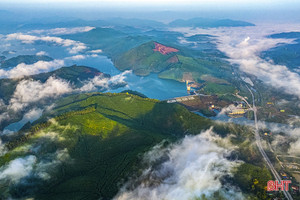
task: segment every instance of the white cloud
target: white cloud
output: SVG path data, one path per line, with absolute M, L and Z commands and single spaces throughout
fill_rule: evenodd
M 37 108 L 33 108 L 24 115 L 22 120 L 28 121 L 32 121 L 31 122 L 36 120 L 42 115 L 43 111 L 42 109 Z
M 67 149 L 63 149 L 61 150 L 57 150 L 55 153 L 42 155 L 39 159 L 36 156 L 32 155 L 20 158 L 17 158 L 11 161 L 7 165 L 0 168 L 0 181 L 8 181 L 14 184 L 19 183 L 22 178 L 30 177 L 34 176 L 41 179 L 46 180 L 51 178 L 50 173 L 54 172 L 58 166 L 64 163 L 68 162 L 72 162 Z
M 197 42 L 189 41 L 183 37 L 179 37 L 177 38 L 179 42 L 179 43 L 184 44 L 191 44 L 195 46 L 197 45 Z
M 10 43 L 6 43 L 4 44 L 0 44 L 0 48 L 2 49 L 6 49 L 12 46 L 11 45 Z M 1 36 L 0 38 L 1 40 Z
M 22 110 L 30 104 L 36 102 L 38 102 L 47 98 L 56 98 L 64 94 L 75 92 L 83 92 L 99 90 L 99 89 L 104 90 L 110 89 L 119 84 L 126 84 L 125 78 L 127 74 L 131 73 L 131 71 L 126 71 L 122 73 L 114 76 L 110 78 L 106 78 L 102 75 L 96 76 L 93 78 L 83 82 L 84 85 L 80 88 L 75 89 L 75 87 L 65 80 L 53 77 L 49 77 L 45 83 L 39 81 L 29 80 L 23 80 L 19 82 L 10 101 L 8 106 L 7 106 L 9 110 L 18 111 Z M 0 122 L 6 118 L 10 116 L 6 112 L 0 115 Z M 31 116 L 43 111 L 39 110 L 30 110 L 33 112 L 26 113 Z
M 19 40 L 23 42 L 21 43 L 31 44 L 35 42 L 36 41 L 42 41 L 52 43 L 66 47 L 68 47 L 68 49 L 69 53 L 74 54 L 75 54 L 84 50 L 87 49 L 86 45 L 83 43 L 76 41 L 68 39 L 63 39 L 59 37 L 43 36 L 36 36 L 20 33 L 14 33 L 6 36 L 6 40 Z
M 287 131 L 287 135 L 291 138 L 292 142 L 290 142 L 290 147 L 288 151 L 289 154 L 293 155 L 300 156 L 300 128 L 296 128 L 288 130 Z
M 66 59 L 73 60 L 81 60 L 92 57 L 94 58 L 100 56 L 97 54 L 83 55 L 79 54 L 81 55 L 76 55 L 68 57 L 64 58 Z
M 296 31 L 300 31 L 300 24 L 295 25 L 281 25 L 275 26 L 267 25 L 263 25 L 252 27 L 225 28 L 203 29 L 195 29 L 185 28 L 173 29 L 173 30 L 182 32 L 189 36 L 197 34 L 210 34 L 216 36 L 218 49 L 223 52 L 228 56 L 231 63 L 239 65 L 240 70 L 249 74 L 254 75 L 261 80 L 275 88 L 281 89 L 285 92 L 300 97 L 300 75 L 291 71 L 285 66 L 272 64 L 272 61 L 263 60 L 259 56 L 261 52 L 285 43 L 286 44 L 293 43 L 294 39 L 277 39 L 266 37 L 271 34 L 285 32 Z
M 37 108 L 33 108 L 24 114 L 22 119 L 19 121 L 14 123 L 19 124 L 20 127 L 19 128 L 17 127 L 12 126 L 5 127 L 2 134 L 7 136 L 9 137 L 15 135 L 19 129 L 20 128 L 24 125 L 28 122 L 33 122 L 38 119 L 42 115 L 43 111 L 42 109 Z
M 230 151 L 218 146 L 213 142 L 215 135 L 210 129 L 205 132 L 196 136 L 186 136 L 180 143 L 172 145 L 165 149 L 162 144 L 153 148 L 153 150 L 146 154 L 144 160 L 150 164 L 149 168 L 144 171 L 137 181 L 138 185 L 132 190 L 128 190 L 124 186 L 114 199 L 121 200 L 127 200 L 131 199 L 138 200 L 154 200 L 158 199 L 173 200 L 184 200 L 200 198 L 204 195 L 208 198 L 213 198 L 212 195 L 217 192 L 226 199 L 242 199 L 244 198 L 237 188 L 226 186 L 222 186 L 221 179 L 224 175 L 232 175 L 231 173 L 232 169 L 238 166 L 241 162 L 227 160 L 226 156 L 230 154 Z M 132 187 L 134 183 L 129 182 L 126 186 Z
M 272 132 L 273 136 L 272 135 L 273 139 L 271 144 L 273 149 L 276 149 L 285 146 L 289 143 L 289 148 L 287 152 L 282 152 L 281 148 L 278 153 L 281 154 L 286 153 L 290 155 L 296 156 L 300 156 L 300 128 L 294 128 L 294 126 L 293 125 L 273 123 L 260 122 L 258 126 L 262 129 L 268 129 Z M 286 133 L 283 135 L 278 133 Z
M 6 152 L 7 151 L 5 146 L 2 142 L 1 137 L 0 139 L 0 156 L 3 156 Z
M 45 51 L 41 51 L 36 53 L 37 56 L 41 56 L 48 55 Z
M 39 61 L 33 64 L 29 65 L 27 65 L 23 63 L 20 64 L 10 70 L 4 70 L 0 69 L 0 78 L 20 78 L 26 76 L 42 73 L 52 71 L 61 67 L 64 66 L 64 61 L 62 60 L 53 60 L 53 61 L 46 62 L 48 61 Z
M 86 58 L 86 56 L 82 55 L 76 55 L 74 56 L 73 56 L 65 58 L 65 59 L 76 60 L 81 60 Z
M 5 105 L 5 104 L 3 100 L 1 98 L 0 100 L 0 111 Z
M 40 34 L 44 33 L 52 35 L 56 35 L 71 34 L 86 32 L 90 31 L 94 29 L 95 29 L 95 27 L 86 26 L 84 27 L 65 28 L 62 28 L 48 29 L 34 30 L 29 33 L 33 33 Z
M 53 172 L 57 167 L 63 163 L 67 162 L 71 162 L 71 159 L 67 149 L 61 149 L 63 150 L 58 150 L 53 154 L 48 155 L 47 158 L 48 159 L 43 159 L 38 163 L 36 164 L 34 172 L 39 178 L 46 180 L 51 178 L 51 176 L 49 172 Z
M 64 80 L 51 77 L 44 83 L 39 82 L 41 81 L 23 80 L 17 85 L 17 86 L 12 98 L 11 97 L 9 108 L 15 111 L 20 110 L 29 105 L 29 103 L 36 102 L 38 101 L 46 98 L 57 97 L 63 94 L 72 92 L 73 90 L 69 83 Z
M 300 139 L 296 140 L 296 141 L 291 143 L 290 146 L 288 153 L 292 155 L 298 155 L 299 157 L 300 153 Z
M 87 51 L 90 53 L 97 54 L 97 53 L 101 53 L 104 52 L 100 49 L 96 50 Z
M 6 166 L 0 168 L 0 180 L 9 180 L 15 183 L 16 183 L 21 180 L 20 179 L 25 177 L 29 175 L 32 171 L 33 170 L 33 166 L 36 162 L 37 158 L 34 156 L 31 155 L 23 158 L 18 158 L 14 160 L 10 161 L 10 163 Z
M 0 114 L 0 123 L 5 120 L 9 119 L 10 116 L 9 116 L 8 112 L 4 112 Z
M 105 78 L 102 76 L 95 76 L 94 78 L 84 82 L 84 85 L 78 90 L 83 91 L 93 91 L 100 87 L 104 89 L 108 89 L 116 85 L 121 84 L 126 84 L 125 77 L 126 79 L 126 75 L 132 73 L 132 71 L 127 70 L 120 74 L 114 76 L 110 78 Z

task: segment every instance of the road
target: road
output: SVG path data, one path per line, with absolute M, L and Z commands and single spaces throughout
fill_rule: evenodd
M 251 94 L 252 98 L 253 104 L 252 108 L 254 113 L 255 129 L 255 137 L 257 146 L 260 152 L 267 164 L 273 175 L 276 179 L 276 180 L 280 182 L 282 181 L 280 176 L 269 159 L 263 148 L 262 149 L 261 139 L 259 134 L 259 130 L 257 121 L 257 110 L 255 104 L 255 98 L 253 93 L 250 88 L 246 85 L 247 88 Z M 283 191 L 285 197 L 289 200 L 293 200 L 293 199 L 289 192 L 287 191 Z M 244 99 L 248 105 L 249 105 L 247 101 Z

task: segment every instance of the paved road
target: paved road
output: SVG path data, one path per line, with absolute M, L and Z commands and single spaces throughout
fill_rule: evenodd
M 281 178 L 278 173 L 269 159 L 267 155 L 262 147 L 261 140 L 259 133 L 259 130 L 257 120 L 257 110 L 255 104 L 255 98 L 253 94 L 253 93 L 250 88 L 246 85 L 247 88 L 251 94 L 252 98 L 253 104 L 252 108 L 254 112 L 255 126 L 255 137 L 257 146 L 260 152 L 267 164 L 273 175 L 276 179 L 277 181 L 281 182 Z M 283 191 L 283 192 L 285 196 L 288 200 L 294 200 L 288 191 Z M 249 105 L 247 101 L 246 101 L 248 105 Z

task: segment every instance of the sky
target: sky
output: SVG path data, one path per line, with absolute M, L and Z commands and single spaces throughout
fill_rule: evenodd
M 300 2 L 297 0 L 1 0 L 2 3 L 6 3 L 13 4 L 17 3 L 20 4 L 66 4 L 73 5 L 77 4 L 86 5 L 103 5 L 115 7 L 116 6 L 126 6 L 124 7 L 133 6 L 165 6 L 175 7 L 178 6 L 202 6 L 207 7 L 211 6 L 234 7 L 277 7 L 281 6 L 288 7 L 293 7 L 296 5 L 300 5 Z
M 0 10 L 5 10 L 14 11 L 19 14 L 28 11 L 24 16 L 30 16 L 35 13 L 42 17 L 45 15 L 45 11 L 52 12 L 52 15 L 61 16 L 68 16 L 85 19 L 89 19 L 93 20 L 114 17 L 141 18 L 146 18 L 161 21 L 170 21 L 176 18 L 209 17 L 207 18 L 228 18 L 249 21 L 255 23 L 262 20 L 276 20 L 276 22 L 289 20 L 296 21 L 300 20 L 300 16 L 299 12 L 300 8 L 300 0 L 0 0 Z M 156 11 L 161 13 L 151 14 L 148 13 Z M 110 12 L 115 10 L 115 13 Z M 169 13 L 171 12 L 178 12 L 176 13 Z

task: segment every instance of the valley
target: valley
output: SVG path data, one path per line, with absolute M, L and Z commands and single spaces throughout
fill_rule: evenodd
M 209 19 L 196 17 L 165 22 L 141 19 L 116 18 L 101 20 L 77 20 L 54 23 L 23 23 L 16 27 L 6 23 L 7 28 L 0 37 L 0 107 L 0 199 L 147 199 L 157 197 L 157 192 L 165 199 L 267 199 L 299 199 L 299 104 L 297 85 L 298 76 L 297 59 L 299 43 L 298 32 L 272 34 L 252 39 L 245 37 L 233 42 L 233 35 L 245 30 L 252 34 L 261 26 L 246 21 L 223 19 Z M 267 181 L 274 180 L 292 180 L 290 191 L 282 192 L 267 192 Z M 268 75 L 276 75 L 278 88 L 270 79 L 262 79 Z M 294 77 L 290 90 L 284 82 L 286 77 Z M 267 48 L 262 51 L 254 43 L 261 40 Z M 246 71 L 256 65 L 257 72 Z M 174 195 L 173 191 L 180 191 L 180 195 Z

